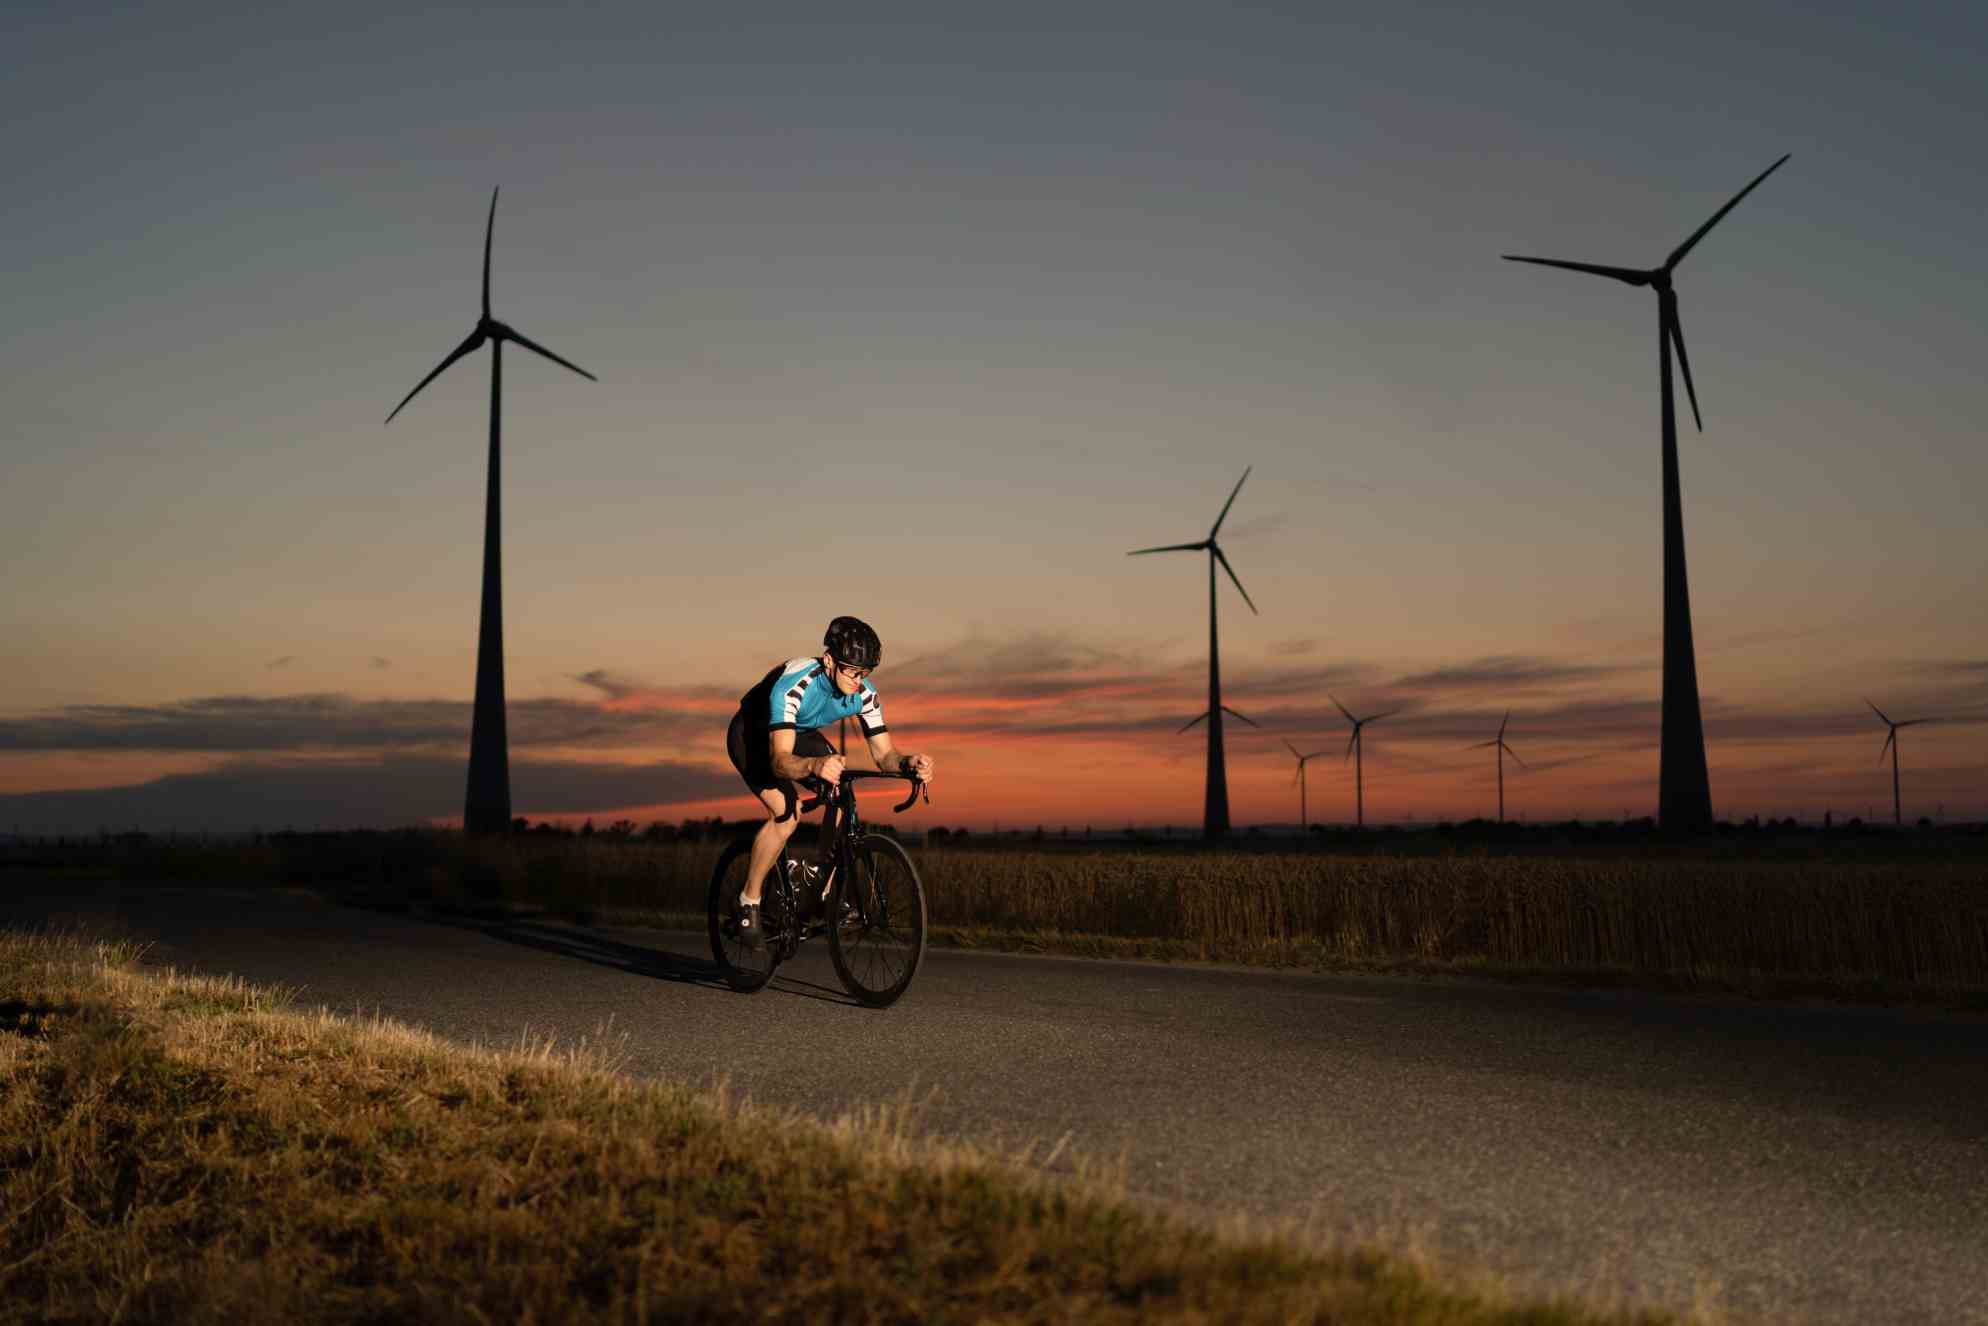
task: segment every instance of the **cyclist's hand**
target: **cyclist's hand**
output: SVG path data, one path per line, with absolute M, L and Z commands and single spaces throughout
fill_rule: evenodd
M 902 771 L 927 784 L 933 781 L 935 763 L 929 755 L 919 754 L 917 755 L 907 755 L 902 762 Z
M 845 768 L 845 760 L 839 753 L 823 757 L 816 776 L 832 786 L 839 785 L 839 781 Z

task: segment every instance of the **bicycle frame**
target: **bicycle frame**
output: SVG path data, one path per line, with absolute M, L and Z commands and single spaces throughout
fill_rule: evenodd
M 867 777 L 911 781 L 910 795 L 894 808 L 901 813 L 926 793 L 922 781 L 907 773 L 846 771 L 835 788 L 811 781 L 808 798 L 792 814 L 825 807 L 820 844 L 808 857 L 784 846 L 761 898 L 765 940 L 756 958 L 736 928 L 741 872 L 748 867 L 754 840 L 742 835 L 719 855 L 707 893 L 707 929 L 714 959 L 735 989 L 749 994 L 765 986 L 781 963 L 794 958 L 805 939 L 825 934 L 836 973 L 857 1001 L 874 1008 L 887 1007 L 906 991 L 926 948 L 927 907 L 916 865 L 895 838 L 866 830 L 856 799 L 855 783 Z M 816 875 L 809 880 L 806 868 L 811 858 Z
M 849 878 L 854 865 L 855 846 L 862 835 L 862 823 L 858 809 L 854 783 L 861 779 L 886 779 L 910 781 L 910 794 L 893 809 L 899 813 L 911 807 L 922 795 L 929 801 L 924 782 L 914 775 L 861 770 L 845 770 L 839 783 L 833 788 L 823 787 L 812 797 L 800 804 L 797 813 L 805 814 L 825 804 L 823 830 L 827 831 L 829 818 L 833 817 L 836 823 L 832 838 L 818 847 L 817 859 L 825 872 L 818 882 L 822 901 L 838 896 L 840 882 Z M 850 898 L 859 919 L 866 926 L 870 921 L 867 898 Z

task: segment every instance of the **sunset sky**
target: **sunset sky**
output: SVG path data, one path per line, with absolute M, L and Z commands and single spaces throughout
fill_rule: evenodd
M 1534 819 L 1655 813 L 1662 564 L 1655 300 L 1647 290 L 1499 260 L 1505 252 L 1651 267 L 1778 155 L 1794 156 L 1691 253 L 1676 281 L 1706 431 L 1680 430 L 1686 535 L 1715 814 L 1891 815 L 1875 702 L 1895 718 L 1945 717 L 1903 733 L 1905 815 L 1988 818 L 1988 328 L 1982 216 L 1988 215 L 1988 11 L 1967 5 L 1716 5 L 1688 14 L 1588 2 L 1502 8 L 1169 4 L 590 6 L 559 10 L 43 5 L 10 17 L 0 90 L 5 256 L 0 463 L 0 831 L 396 824 L 460 816 L 475 662 L 489 351 L 465 359 L 384 428 L 385 415 L 475 324 L 484 212 L 498 184 L 492 312 L 601 379 L 596 386 L 513 348 L 505 358 L 504 576 L 513 798 L 519 815 L 643 820 L 752 813 L 722 746 L 736 698 L 777 660 L 814 651 L 830 614 L 863 615 L 886 641 L 877 684 L 898 743 L 939 761 L 932 800 L 906 826 L 1199 824 L 1206 740 L 1174 731 L 1206 706 L 1206 558 L 1125 552 L 1201 538 L 1247 465 L 1222 543 L 1261 615 L 1222 586 L 1224 699 L 1263 726 L 1228 728 L 1231 805 L 1238 825 L 1296 822 L 1289 740 L 1310 752 L 1313 819 L 1352 819 L 1346 726 L 1333 706 L 1401 712 L 1370 729 L 1365 792 L 1370 823 L 1493 814 L 1492 734 L 1509 708 L 1508 812 Z

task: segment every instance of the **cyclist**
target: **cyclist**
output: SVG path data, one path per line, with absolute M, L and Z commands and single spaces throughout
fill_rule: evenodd
M 885 724 L 879 697 L 866 680 L 881 659 L 881 640 L 869 625 L 853 616 L 837 616 L 826 626 L 821 656 L 791 659 L 770 670 L 742 699 L 729 727 L 727 742 L 731 762 L 766 809 L 767 817 L 754 838 L 746 881 L 740 893 L 740 934 L 745 943 L 756 948 L 764 945 L 759 905 L 764 879 L 798 825 L 796 782 L 812 777 L 832 786 L 839 783 L 846 762 L 819 730 L 846 717 L 857 717 L 878 770 L 911 774 L 929 784 L 935 772 L 931 756 L 897 751 Z M 835 828 L 832 806 L 822 832 L 828 842 Z M 815 906 L 819 900 L 809 896 L 806 905 Z

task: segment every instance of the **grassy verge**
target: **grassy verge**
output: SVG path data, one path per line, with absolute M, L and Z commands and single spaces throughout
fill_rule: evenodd
M 600 1048 L 462 1051 L 406 1029 L 289 1011 L 271 993 L 236 982 L 143 971 L 110 946 L 0 932 L 0 1321 L 250 1322 L 337 1321 L 1293 1321 L 1432 1324 L 1658 1322 L 1670 1318 L 1592 1311 L 1566 1301 L 1525 1303 L 1370 1250 L 1323 1251 L 1291 1241 L 1223 1234 L 1122 1201 L 1094 1178 L 1058 1184 L 1003 1157 L 922 1141 L 887 1113 L 821 1125 L 618 1074 Z

